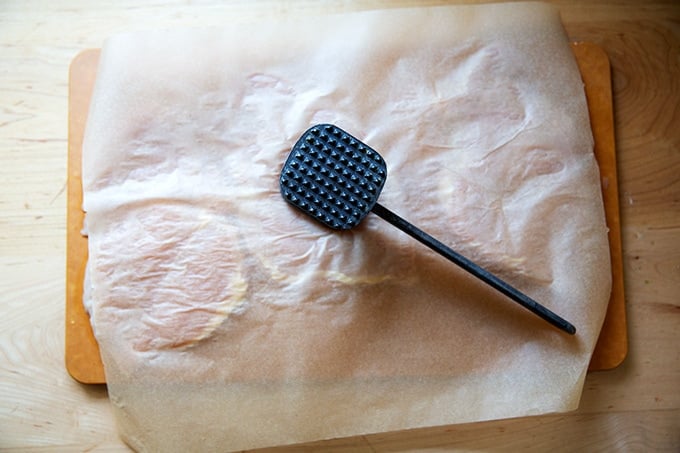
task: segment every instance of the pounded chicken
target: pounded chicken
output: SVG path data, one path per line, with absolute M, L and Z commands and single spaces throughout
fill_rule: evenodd
M 609 296 L 609 264 L 605 223 L 584 95 L 575 62 L 554 9 L 536 4 L 375 11 L 327 17 L 305 17 L 223 29 L 135 33 L 113 37 L 103 50 L 84 143 L 83 178 L 90 252 L 88 294 L 92 324 L 102 352 L 109 390 L 123 437 L 136 449 L 156 451 L 231 450 L 383 431 L 575 409 Z M 389 174 L 379 202 L 499 275 L 578 326 L 577 337 L 568 337 L 371 214 L 354 231 L 334 232 L 312 221 L 281 199 L 278 173 L 293 143 L 312 123 L 333 122 L 383 154 Z

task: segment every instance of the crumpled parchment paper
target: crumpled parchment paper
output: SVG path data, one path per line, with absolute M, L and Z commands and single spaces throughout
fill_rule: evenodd
M 89 250 L 86 302 L 103 357 L 110 396 L 123 439 L 139 451 L 225 451 L 419 427 L 568 411 L 577 407 L 588 363 L 606 310 L 611 284 L 605 220 L 585 98 L 578 70 L 556 10 L 540 3 L 380 10 L 336 15 L 291 17 L 250 25 L 226 25 L 222 29 L 138 32 L 111 37 L 103 49 L 84 142 L 83 179 Z M 577 335 L 567 336 L 371 214 L 353 231 L 336 233 L 310 220 L 282 200 L 278 186 L 279 171 L 293 143 L 304 130 L 318 122 L 333 122 L 378 150 L 388 163 L 388 178 L 380 202 L 577 325 Z

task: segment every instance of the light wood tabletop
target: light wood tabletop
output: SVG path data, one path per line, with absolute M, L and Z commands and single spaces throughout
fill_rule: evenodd
M 331 2 L 300 1 L 222 2 L 200 1 L 18 1 L 7 0 L 0 3 L 0 202 L 0 451 L 129 451 L 117 436 L 105 386 L 79 384 L 68 375 L 64 363 L 68 78 L 69 64 L 81 50 L 100 47 L 104 39 L 113 33 L 132 29 L 223 24 L 238 17 L 296 11 L 338 11 L 410 5 L 415 2 L 374 0 Z M 611 62 L 629 346 L 628 358 L 614 370 L 588 373 L 579 410 L 573 413 L 413 430 L 332 440 L 266 451 L 518 451 L 680 451 L 680 4 L 677 0 L 655 1 L 556 1 L 571 40 L 593 42 L 605 50 Z

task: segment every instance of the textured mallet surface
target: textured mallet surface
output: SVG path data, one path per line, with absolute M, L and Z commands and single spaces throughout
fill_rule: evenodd
M 309 215 L 333 229 L 346 230 L 357 226 L 371 210 L 377 201 L 386 180 L 387 173 L 385 161 L 377 152 L 338 127 L 328 124 L 320 124 L 308 129 L 295 144 L 282 170 L 280 180 L 281 192 L 286 200 Z

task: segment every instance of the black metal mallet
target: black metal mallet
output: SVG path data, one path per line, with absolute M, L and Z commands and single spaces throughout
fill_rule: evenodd
M 281 171 L 280 182 L 281 193 L 287 201 L 318 221 L 333 229 L 346 230 L 357 226 L 370 211 L 374 213 L 502 293 L 551 324 L 569 334 L 574 334 L 576 330 L 572 324 L 494 275 L 453 250 L 376 202 L 386 181 L 387 173 L 385 161 L 375 150 L 336 126 L 329 124 L 319 124 L 308 129 L 294 145 Z

